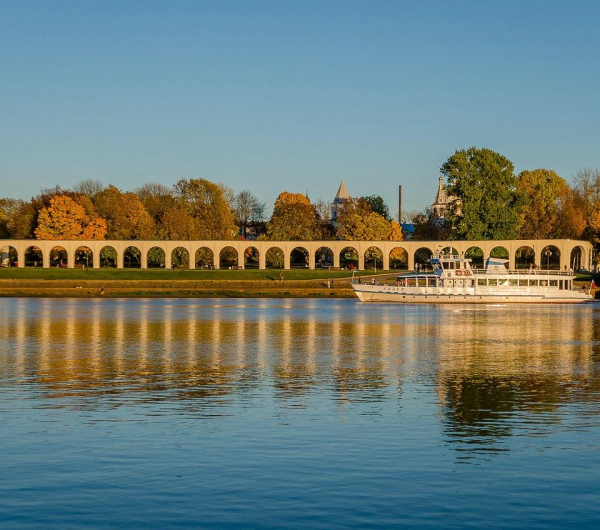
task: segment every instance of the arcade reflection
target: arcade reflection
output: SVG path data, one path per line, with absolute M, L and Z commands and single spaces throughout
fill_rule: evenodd
M 447 442 L 462 454 L 509 450 L 512 435 L 544 436 L 566 420 L 584 425 L 597 416 L 600 393 L 600 310 L 592 306 L 514 307 L 396 307 L 359 304 L 349 300 L 93 300 L 14 299 L 0 308 L 0 391 L 18 386 L 43 400 L 43 406 L 93 411 L 135 406 L 154 414 L 179 414 L 206 419 L 243 414 L 245 410 L 260 408 L 266 414 L 280 415 L 293 409 L 317 416 L 323 408 L 331 410 L 334 418 L 416 414 L 420 421 L 435 423 Z

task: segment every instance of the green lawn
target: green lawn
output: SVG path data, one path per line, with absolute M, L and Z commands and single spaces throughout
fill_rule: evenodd
M 213 280 L 279 280 L 279 269 L 259 270 L 255 269 L 235 270 L 195 270 L 179 269 L 175 270 L 153 269 L 123 269 L 119 270 L 111 268 L 91 269 L 63 269 L 53 268 L 49 269 L 35 268 L 0 268 L 0 279 L 40 279 L 57 280 L 61 279 L 76 280 Z M 353 274 L 349 271 L 331 271 L 323 269 L 310 270 L 304 269 L 283 270 L 284 280 L 305 280 L 349 277 Z M 373 275 L 372 271 L 355 272 L 356 276 Z

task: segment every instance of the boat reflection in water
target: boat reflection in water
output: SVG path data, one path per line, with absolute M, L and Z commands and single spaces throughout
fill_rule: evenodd
M 278 300 L 18 300 L 11 301 L 11 311 L 1 313 L 0 330 L 3 342 L 0 376 L 3 385 L 22 383 L 49 406 L 96 410 L 164 403 L 167 408 L 149 407 L 153 414 L 182 414 L 202 418 L 237 415 L 249 408 L 269 406 L 275 415 L 298 407 L 310 415 L 325 407 L 333 407 L 338 418 L 357 414 L 374 417 L 411 410 L 426 417 L 438 415 L 443 435 L 461 451 L 506 449 L 503 440 L 514 433 L 543 434 L 561 421 L 563 406 L 582 411 L 583 420 L 588 402 L 597 403 L 600 387 L 597 358 L 600 351 L 599 313 L 595 306 L 507 307 L 455 306 L 374 306 L 366 307 L 352 301 Z

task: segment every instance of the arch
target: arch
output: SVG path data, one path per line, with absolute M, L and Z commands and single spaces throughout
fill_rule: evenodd
M 280 247 L 273 246 L 268 249 L 265 254 L 266 260 L 266 268 L 284 268 L 284 255 L 283 251 Z
M 166 254 L 163 248 L 155 246 L 148 250 L 147 255 L 147 268 L 164 268 L 166 264 Z
M 333 250 L 327 246 L 323 246 L 318 248 L 315 252 L 315 266 L 322 268 L 328 268 L 334 266 L 334 255 Z
M 304 247 L 295 247 L 290 253 L 290 268 L 301 268 L 306 269 L 309 265 L 309 255 L 308 250 Z
M 0 249 L 0 258 L 1 260 L 0 265 L 3 267 L 17 267 L 19 259 L 18 253 L 15 247 L 9 246 L 5 246 Z
M 471 264 L 472 268 L 483 269 L 484 265 L 484 252 L 480 247 L 476 246 L 470 246 L 464 253 L 464 258 L 471 259 Z
M 80 268 L 88 268 L 93 265 L 93 252 L 89 247 L 85 246 L 80 246 L 75 250 L 74 259 L 74 263 L 75 267 Z
M 408 268 L 408 252 L 403 247 L 397 246 L 399 247 L 395 247 L 390 251 L 389 256 L 390 269 L 407 270 Z
M 25 267 L 43 267 L 43 254 L 40 248 L 36 246 L 30 246 L 25 250 L 24 257 L 24 263 Z
M 258 269 L 260 264 L 259 259 L 260 255 L 257 247 L 249 246 L 244 251 L 244 268 L 254 269 Z
M 379 270 L 383 269 L 383 252 L 379 247 L 375 246 L 371 246 L 365 251 L 364 255 L 364 259 L 365 269 L 371 269 L 369 268 L 379 269 Z
M 104 246 L 100 251 L 99 255 L 100 263 L 100 267 L 104 267 L 117 268 L 117 253 L 115 248 L 111 246 Z
M 213 269 L 215 265 L 214 258 L 214 253 L 210 248 L 206 247 L 201 247 L 196 250 L 195 255 L 195 260 L 196 268 L 205 269 Z
M 348 246 L 343 248 L 340 252 L 340 268 L 351 268 L 358 269 L 359 260 L 359 256 L 358 251 L 354 246 Z
M 233 246 L 227 246 L 222 248 L 219 254 L 219 268 L 231 269 L 237 267 L 238 259 L 238 252 Z
M 141 253 L 140 249 L 134 246 L 128 246 L 123 252 L 123 268 L 141 268 Z
M 179 246 L 174 249 L 171 253 L 171 262 L 173 268 L 179 267 L 180 268 L 189 268 L 189 252 L 186 248 Z
M 582 269 L 587 269 L 587 264 L 584 259 L 584 254 L 585 256 L 584 249 L 580 246 L 576 246 L 571 250 L 570 259 L 570 266 L 574 271 L 578 271 Z M 564 266 L 567 267 L 567 265 Z
M 503 259 L 509 259 L 509 253 L 508 251 L 505 247 L 501 246 L 495 246 L 490 252 L 490 257 L 494 258 Z
M 64 268 L 68 267 L 68 254 L 65 248 L 61 246 L 54 246 L 50 252 L 50 267 Z
M 441 252 L 445 255 L 452 255 L 456 256 L 460 254 L 459 253 L 457 249 L 450 245 L 443 248 Z
M 561 254 L 559 248 L 553 245 L 546 245 L 542 250 L 540 256 L 540 268 L 547 270 L 560 270 L 560 264 Z
M 516 250 L 515 255 L 515 269 L 527 269 L 532 268 L 535 264 L 535 252 L 533 248 L 529 246 L 521 246 Z
M 415 270 L 418 264 L 420 269 L 425 269 L 429 266 L 428 260 L 432 257 L 433 253 L 431 249 L 427 247 L 420 247 L 414 252 L 414 256 Z

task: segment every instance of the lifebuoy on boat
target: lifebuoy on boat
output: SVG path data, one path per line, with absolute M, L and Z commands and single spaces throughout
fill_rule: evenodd
M 456 276 L 461 276 L 463 275 L 463 271 L 461 270 L 456 270 L 455 273 Z

